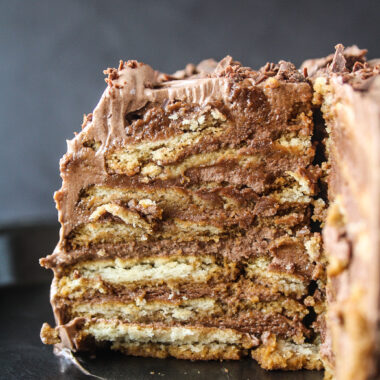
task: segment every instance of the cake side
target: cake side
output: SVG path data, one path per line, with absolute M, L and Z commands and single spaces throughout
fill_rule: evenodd
M 105 344 L 131 355 L 196 359 L 235 359 L 250 354 L 266 369 L 320 369 L 319 344 L 324 311 L 325 277 L 319 222 L 326 203 L 319 196 L 318 183 L 321 171 L 315 160 L 315 144 L 313 140 L 312 87 L 290 63 L 270 64 L 258 71 L 243 67 L 228 57 L 218 64 L 208 61 L 170 76 L 156 72 L 147 66 L 133 61 L 121 62 L 119 69 L 108 69 L 108 86 L 93 114 L 85 118 L 83 129 L 68 145 L 68 151 L 61 161 L 62 188 L 55 196 L 62 226 L 59 243 L 54 253 L 41 261 L 42 265 L 54 271 L 51 299 L 57 326 L 54 330 L 45 325 L 41 334 L 45 341 L 78 350 Z
M 327 336 L 322 349 L 329 375 L 338 380 L 378 378 L 377 358 L 379 353 L 378 330 L 379 306 L 379 241 L 380 221 L 379 217 L 380 165 L 379 147 L 380 139 L 380 86 L 379 65 L 374 62 L 365 62 L 365 51 L 353 47 L 345 50 L 338 44 L 335 55 L 330 58 L 330 66 L 320 66 L 314 75 L 315 102 L 322 105 L 322 110 L 329 134 L 328 148 L 330 165 L 329 180 L 329 198 L 331 203 L 324 231 L 324 242 L 329 261 L 327 294 L 328 310 Z

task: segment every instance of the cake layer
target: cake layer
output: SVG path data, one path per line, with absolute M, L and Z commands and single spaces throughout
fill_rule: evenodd
M 167 282 L 166 283 L 184 281 L 205 282 L 213 280 L 232 280 L 236 278 L 238 271 L 236 263 L 229 263 L 217 260 L 215 256 L 171 256 L 169 257 L 149 257 L 141 259 L 111 259 L 83 262 L 78 264 L 72 268 L 69 274 L 69 279 L 75 282 L 84 279 L 96 280 L 100 279 L 105 282 L 117 284 L 139 283 L 148 284 Z
M 267 227 L 293 236 L 293 229 L 296 231 L 302 228 L 306 223 L 307 218 L 310 214 L 308 207 L 299 207 L 305 212 L 301 213 L 299 208 L 291 209 L 286 213 L 275 216 L 262 217 L 246 214 L 241 216 L 234 214 L 230 220 L 220 215 L 214 219 L 203 214 L 202 220 L 175 219 L 161 222 L 148 221 L 135 212 L 131 212 L 124 208 L 112 204 L 105 207 L 100 211 L 102 215 L 97 214 L 97 220 L 77 226 L 68 236 L 66 244 L 70 248 L 75 250 L 81 247 L 109 243 L 118 244 L 131 241 L 151 241 L 168 239 L 187 242 L 195 240 L 204 241 L 217 241 L 222 238 L 245 236 L 246 231 L 255 227 Z M 190 218 L 197 218 L 193 214 Z M 115 212 L 115 208 L 120 209 Z M 227 223 L 223 224 L 224 219 Z
M 106 163 L 109 174 L 141 175 L 147 182 L 155 178 L 165 180 L 181 176 L 189 169 L 205 166 L 209 167 L 214 165 L 234 163 L 243 168 L 259 167 L 263 162 L 267 162 L 267 171 L 272 172 L 280 168 L 290 170 L 295 164 L 304 167 L 312 163 L 314 152 L 310 136 L 300 136 L 289 135 L 282 137 L 278 140 L 265 142 L 270 146 L 270 150 L 266 145 L 254 146 L 252 141 L 246 141 L 235 148 L 220 148 L 224 145 L 233 145 L 228 141 L 211 141 L 204 145 L 195 142 L 194 146 L 183 148 L 181 146 L 175 147 L 175 141 L 167 140 L 156 143 L 147 143 L 134 146 L 127 146 L 122 150 L 114 151 L 106 157 Z M 289 165 L 283 166 L 286 160 Z
M 302 223 L 307 224 L 310 217 L 309 204 L 313 202 L 312 196 L 315 192 L 315 173 L 299 170 L 295 172 L 287 172 L 286 178 L 277 178 L 277 190 L 265 196 L 259 196 L 250 189 L 240 189 L 230 186 L 212 186 L 195 190 L 178 187 L 167 188 L 163 187 L 142 186 L 129 188 L 104 186 L 92 186 L 81 191 L 76 217 L 70 222 L 77 225 L 68 238 L 72 250 L 83 245 L 111 242 L 117 243 L 134 240 L 151 240 L 152 235 L 159 239 L 172 238 L 176 240 L 213 240 L 236 233 L 241 234 L 240 230 L 254 224 L 274 225 L 275 228 L 289 229 Z
M 191 103 L 185 100 L 163 100 L 163 102 L 152 102 L 130 114 L 126 115 L 125 126 L 125 146 L 134 146 L 139 145 L 144 147 L 144 151 L 153 150 L 163 142 L 167 140 L 167 146 L 179 151 L 195 145 L 209 146 L 214 141 L 228 142 L 235 145 L 242 141 L 254 140 L 256 142 L 270 138 L 274 140 L 285 134 L 292 134 L 303 136 L 311 135 L 312 131 L 311 102 L 312 95 L 310 86 L 306 83 L 279 83 L 276 89 L 252 87 L 250 95 L 256 98 L 256 106 L 250 114 L 243 111 L 249 108 L 245 103 L 248 97 L 243 98 L 210 100 L 202 103 Z M 286 88 L 289 90 L 288 97 L 285 101 L 278 97 Z M 270 105 L 273 101 L 280 112 L 272 112 Z M 186 83 L 183 81 L 173 81 L 169 83 L 175 86 Z M 264 124 L 268 124 L 265 129 L 260 128 Z M 86 123 L 90 124 L 92 120 L 87 119 Z M 239 90 L 235 88 L 236 96 Z
M 215 183 L 204 184 L 202 187 L 193 187 L 195 188 L 173 186 L 169 188 L 139 184 L 141 185 L 123 189 L 120 183 L 118 187 L 104 186 L 99 185 L 91 187 L 82 191 L 78 200 L 78 205 L 83 211 L 88 210 L 93 210 L 99 206 L 117 201 L 121 201 L 127 204 L 129 201 L 143 202 L 147 200 L 154 202 L 156 206 L 166 211 L 170 215 L 176 211 L 175 203 L 181 211 L 191 207 L 209 211 L 221 209 L 227 209 L 253 207 L 259 203 L 269 203 L 265 206 L 270 206 L 270 203 L 276 202 L 282 204 L 290 202 L 299 203 L 307 203 L 313 200 L 309 197 L 315 194 L 315 185 L 312 178 L 308 178 L 307 171 L 303 174 L 288 171 L 285 178 L 279 178 L 273 182 L 274 189 L 267 194 L 261 195 L 257 194 L 249 188 L 229 186 L 222 186 Z
M 134 302 L 123 302 L 117 299 L 113 300 L 107 300 L 98 299 L 95 301 L 83 301 L 79 300 L 71 305 L 68 302 L 68 308 L 67 313 L 71 319 L 78 317 L 92 318 L 93 317 L 107 319 L 117 319 L 126 322 L 139 322 L 143 323 L 156 322 L 164 322 L 168 324 L 200 320 L 201 321 L 213 316 L 222 314 L 222 308 L 213 298 L 199 298 L 197 299 L 185 300 L 174 302 L 159 300 L 153 300 L 148 302 L 144 299 L 138 299 Z
M 108 282 L 83 279 L 77 280 L 70 280 L 66 277 L 56 282 L 53 301 L 57 308 L 62 308 L 62 305 L 71 306 L 83 303 L 96 302 L 121 302 L 125 304 L 135 303 L 142 307 L 145 302 L 162 302 L 169 305 L 183 302 L 185 300 L 209 299 L 220 302 L 220 306 L 226 309 L 225 313 L 234 310 L 247 309 L 280 310 L 289 316 L 286 310 L 290 310 L 302 314 L 306 312 L 303 299 L 308 295 L 305 283 L 285 290 L 287 295 L 270 282 L 263 279 L 262 283 L 242 278 L 236 282 L 198 283 L 191 283 L 187 282 L 171 284 L 164 283 L 152 285 L 142 284 L 121 285 Z M 238 288 L 245 285 L 244 290 Z
M 248 334 L 242 333 L 232 329 L 208 327 L 183 327 L 177 326 L 171 327 L 167 327 L 155 325 L 141 325 L 122 323 L 118 321 L 96 320 L 87 323 L 81 331 L 81 335 L 85 337 L 92 337 L 99 342 L 111 342 L 111 348 L 116 349 L 124 348 L 126 350 L 134 346 L 140 347 L 139 352 L 143 352 L 141 348 L 151 347 L 162 352 L 163 346 L 171 346 L 170 355 L 179 358 L 207 360 L 214 359 L 225 359 L 225 352 L 235 352 L 231 359 L 239 358 L 237 353 L 248 349 L 257 344 L 257 339 Z M 154 356 L 154 350 L 147 350 L 144 356 Z M 206 350 L 208 353 L 205 357 L 200 354 Z M 164 356 L 161 354 L 156 356 L 161 357 L 168 356 L 169 352 Z M 185 355 L 188 350 L 191 356 Z M 179 348 L 177 355 L 175 347 Z M 210 347 L 208 351 L 207 346 Z
M 267 331 L 272 333 L 279 337 L 291 339 L 293 341 L 299 343 L 312 336 L 311 331 L 303 325 L 297 314 L 289 317 L 273 311 L 269 311 L 271 305 L 268 305 L 268 309 L 263 309 L 259 311 L 253 308 L 241 311 L 236 311 L 235 315 L 220 313 L 217 315 L 206 315 L 207 310 L 197 310 L 199 313 L 189 308 L 185 309 L 180 308 L 176 309 L 162 306 L 159 310 L 154 313 L 150 313 L 149 304 L 144 315 L 144 310 L 141 306 L 141 311 L 134 310 L 130 305 L 122 305 L 122 307 L 113 309 L 111 304 L 109 309 L 98 306 L 92 313 L 89 308 L 82 304 L 73 308 L 71 314 L 72 318 L 83 317 L 87 319 L 100 318 L 104 318 L 108 320 L 116 320 L 126 323 L 136 323 L 159 324 L 163 326 L 194 326 L 231 328 L 237 331 L 253 334 L 258 336 Z M 123 310 L 128 314 L 118 313 Z
M 194 189 L 174 186 L 170 188 L 146 186 L 142 185 L 128 188 L 105 186 L 92 186 L 82 191 L 78 203 L 82 213 L 92 213 L 101 206 L 118 202 L 133 207 L 140 212 L 144 211 L 148 216 L 152 208 L 161 209 L 166 217 L 178 217 L 182 215 L 189 209 L 197 214 L 222 211 L 226 213 L 231 210 L 251 210 L 267 208 L 269 213 L 275 207 L 275 211 L 288 208 L 292 203 L 299 204 L 310 203 L 314 194 L 314 185 L 310 179 L 298 175 L 299 183 L 295 182 L 296 173 L 289 172 L 288 178 L 276 182 L 278 189 L 274 189 L 271 193 L 264 195 L 259 195 L 249 188 L 241 188 L 230 186 L 220 186 L 212 183 Z
M 112 176 L 92 187 L 78 188 L 76 203 L 70 221 L 65 230 L 67 235 L 81 223 L 87 222 L 96 209 L 90 210 L 88 206 L 97 204 L 102 205 L 117 203 L 118 206 L 136 211 L 144 218 L 151 217 L 140 207 L 139 202 L 151 201 L 156 203 L 157 209 L 162 209 L 162 219 L 175 217 L 179 219 L 188 218 L 192 215 L 200 220 L 211 209 L 217 218 L 220 209 L 224 211 L 220 216 L 227 215 L 222 222 L 228 222 L 235 207 L 244 207 L 242 203 L 246 203 L 254 216 L 259 211 L 269 207 L 266 216 L 270 211 L 280 213 L 282 209 L 290 206 L 303 207 L 312 202 L 317 188 L 316 183 L 320 174 L 316 167 L 311 166 L 306 169 L 302 163 L 288 164 L 292 161 L 283 157 L 284 162 L 279 171 L 270 172 L 267 168 L 269 162 L 263 162 L 261 168 L 242 169 L 234 163 L 191 169 L 185 175 L 171 181 L 156 180 L 148 184 L 142 183 L 137 177 L 117 176 Z M 154 214 L 151 223 L 160 224 L 160 217 Z M 175 208 L 172 204 L 183 202 L 184 206 Z M 59 192 L 55 195 L 57 201 L 62 196 Z M 131 189 L 138 190 L 133 198 Z M 235 219 L 230 222 L 239 223 L 239 219 Z M 135 206 L 131 207 L 130 202 L 135 202 Z M 186 202 L 191 208 L 186 209 Z M 108 190 L 109 196 L 104 195 Z M 95 213 L 93 217 L 100 214 Z
M 204 283 L 184 282 L 172 284 L 167 284 L 163 283 L 151 285 L 146 284 L 132 285 L 121 285 L 109 283 L 104 283 L 100 280 L 96 282 L 92 280 L 82 279 L 75 281 L 70 281 L 67 276 L 60 279 L 55 279 L 53 287 L 52 298 L 58 308 L 67 303 L 71 305 L 83 302 L 91 302 L 92 299 L 96 302 L 119 301 L 125 303 L 132 303 L 159 301 L 172 303 L 195 299 L 208 299 L 221 300 L 223 304 L 228 304 L 230 310 L 235 302 L 237 305 L 254 304 L 261 302 L 267 303 L 277 301 L 281 303 L 287 299 L 291 301 L 296 300 L 302 304 L 304 294 L 297 296 L 298 292 L 285 297 L 279 290 L 274 287 L 263 284 L 241 277 L 237 280 L 233 282 L 222 282 Z
M 311 162 L 313 156 L 308 159 L 280 155 L 282 156 L 277 159 L 267 157 L 259 160 L 254 164 L 245 167 L 236 160 L 223 161 L 210 165 L 204 165 L 187 169 L 184 175 L 163 179 L 153 177 L 148 179 L 138 175 L 130 176 L 123 174 L 115 174 L 95 178 L 87 185 L 77 188 L 80 190 L 86 189 L 93 184 L 100 186 L 135 188 L 141 189 L 144 185 L 147 188 L 171 188 L 180 187 L 188 189 L 194 188 L 205 189 L 219 187 L 235 186 L 238 190 L 242 185 L 248 187 L 258 194 L 268 193 L 285 185 L 294 183 L 289 172 L 297 173 L 299 170 L 303 170 L 307 173 L 309 169 L 318 170 L 318 167 L 312 167 Z M 314 179 L 311 170 L 309 175 L 312 179 L 317 180 L 316 175 Z M 242 151 L 242 159 L 249 156 Z M 82 193 L 79 191 L 75 196 L 79 197 Z
M 227 236 L 232 231 L 236 232 L 236 228 L 223 228 L 200 222 L 196 223 L 184 220 L 175 220 L 170 223 L 162 223 L 159 230 L 155 231 L 149 225 L 141 222 L 142 226 L 135 223 L 128 224 L 115 221 L 110 221 L 92 222 L 78 227 L 72 231 L 68 238 L 68 246 L 72 249 L 76 249 L 85 246 L 107 243 L 112 243 L 116 244 L 133 241 L 147 241 L 152 235 L 156 239 L 160 240 L 165 239 L 173 239 L 181 241 L 190 241 L 195 239 L 202 241 L 217 240 L 221 237 Z
M 271 259 L 269 268 L 274 270 L 299 276 L 305 279 L 323 279 L 323 273 L 319 269 L 319 265 L 315 262 L 321 257 L 321 241 L 320 234 L 316 233 L 312 234 L 304 228 L 296 230 L 292 237 L 278 229 L 263 226 L 259 228 L 250 228 L 244 235 L 213 241 L 204 242 L 197 240 L 183 242 L 167 239 L 156 241 L 134 241 L 122 244 L 100 244 L 81 248 L 68 253 L 59 251 L 41 261 L 42 265 L 48 268 L 55 267 L 56 273 L 63 273 L 74 264 L 80 266 L 82 262 L 89 261 L 123 259 L 136 259 L 143 260 L 148 257 L 155 258 L 185 256 L 213 256 L 220 262 L 225 261 L 235 263 L 265 256 Z
M 134 240 L 140 241 L 156 239 L 173 239 L 181 241 L 198 240 L 219 240 L 219 238 L 236 235 L 245 235 L 246 231 L 254 226 L 267 226 L 287 232 L 306 225 L 311 215 L 310 203 L 312 198 L 296 188 L 284 190 L 269 197 L 261 197 L 250 206 L 243 207 L 235 205 L 231 198 L 213 208 L 206 202 L 206 206 L 192 204 L 176 207 L 174 199 L 170 199 L 170 204 L 165 204 L 166 199 L 157 202 L 150 199 L 139 199 L 138 195 L 128 202 L 125 198 L 117 198 L 111 202 L 102 204 L 92 209 L 80 213 L 78 219 L 79 225 L 71 231 L 67 239 L 67 244 L 73 249 L 86 245 L 100 244 L 109 242 L 118 243 Z
M 149 199 L 133 200 L 126 203 L 119 199 L 99 206 L 87 216 L 81 212 L 78 220 L 83 219 L 81 223 L 68 234 L 67 241 L 73 249 L 82 245 L 112 242 L 117 243 L 134 240 L 157 240 L 170 238 L 181 241 L 198 240 L 216 240 L 222 237 L 240 235 L 253 226 L 269 226 L 287 231 L 294 227 L 306 225 L 311 216 L 310 203 L 312 198 L 300 191 L 293 189 L 287 189 L 281 192 L 282 200 L 279 202 L 280 194 L 276 192 L 271 199 L 264 199 L 252 208 L 226 210 L 218 207 L 209 212 L 196 206 L 189 207 L 185 210 L 178 209 L 174 210 L 160 208 L 155 202 Z M 265 205 L 270 206 L 264 210 Z
M 315 192 L 315 185 L 306 173 L 298 173 L 288 172 L 286 179 L 277 181 L 278 188 L 270 193 L 261 196 L 248 188 L 239 189 L 232 186 L 219 186 L 211 184 L 203 188 L 193 189 L 174 187 L 170 188 L 143 186 L 128 188 L 104 186 L 93 186 L 82 191 L 78 203 L 78 214 L 77 223 L 88 220 L 95 220 L 106 213 L 119 217 L 124 220 L 128 218 L 127 213 L 147 219 L 152 223 L 157 222 L 161 219 L 177 219 L 197 221 L 213 220 L 217 219 L 221 223 L 227 224 L 237 223 L 244 218 L 251 217 L 262 214 L 269 216 L 294 212 L 305 213 L 305 207 L 313 201 L 312 196 Z
M 163 300 L 153 300 L 148 302 L 144 299 L 138 299 L 134 301 L 124 302 L 119 299 L 100 298 L 92 301 L 85 301 L 79 300 L 72 302 L 66 300 L 66 312 L 72 319 L 76 317 L 115 319 L 128 322 L 138 322 L 142 323 L 159 322 L 167 324 L 176 323 L 198 323 L 206 325 L 218 325 L 221 318 L 231 319 L 234 315 L 236 310 L 236 319 L 239 320 L 239 309 L 242 315 L 252 312 L 252 316 L 259 316 L 261 312 L 265 320 L 265 315 L 274 314 L 278 316 L 282 314 L 286 317 L 302 320 L 309 312 L 306 306 L 295 300 L 289 298 L 283 297 L 275 301 L 261 302 L 260 301 L 244 300 L 234 303 L 233 307 L 228 308 L 231 303 L 232 298 L 226 299 L 202 298 L 188 299 L 185 295 L 181 301 Z M 253 319 L 252 323 L 241 326 L 240 329 L 243 330 L 256 323 Z M 227 320 L 224 325 L 228 324 Z
M 149 257 L 138 259 L 109 259 L 81 262 L 65 270 L 58 279 L 60 291 L 73 295 L 78 291 L 87 287 L 95 289 L 107 285 L 125 286 L 131 291 L 136 287 L 158 284 L 177 284 L 189 282 L 199 283 L 236 281 L 241 276 L 253 279 L 258 283 L 272 287 L 277 286 L 276 290 L 288 294 L 305 294 L 310 280 L 294 273 L 290 270 L 283 269 L 273 264 L 269 258 L 259 258 L 245 262 L 237 263 L 219 259 L 215 256 L 171 256 L 167 257 Z
M 72 341 L 77 349 L 84 344 L 89 335 L 94 338 L 99 342 L 103 341 L 107 342 L 118 343 L 128 342 L 173 344 L 177 345 L 184 344 L 195 344 L 199 343 L 206 344 L 212 343 L 231 344 L 241 345 L 247 348 L 253 347 L 258 340 L 248 334 L 239 332 L 233 329 L 198 326 L 165 326 L 161 324 L 140 324 L 123 322 L 118 320 L 95 318 L 90 319 L 82 318 L 76 318 L 69 323 L 58 328 L 72 332 Z
M 145 176 L 137 176 L 133 178 L 134 182 L 141 184 L 145 183 L 160 186 L 166 184 L 176 184 L 190 186 L 202 183 L 207 184 L 209 183 L 228 184 L 236 186 L 245 186 L 250 188 L 259 193 L 267 192 L 278 187 L 275 178 L 282 179 L 283 183 L 287 181 L 288 172 L 296 172 L 301 169 L 307 168 L 312 162 L 303 162 L 293 156 L 286 157 L 282 155 L 282 162 L 278 163 L 278 167 L 273 167 L 273 163 L 268 159 L 262 160 L 249 156 L 244 156 L 239 160 L 225 160 L 218 155 L 218 162 L 210 164 L 206 162 L 200 166 L 194 167 L 190 167 L 185 170 L 179 166 L 172 169 L 176 173 L 168 174 L 169 168 L 162 169 L 156 166 L 150 165 Z M 202 154 L 202 160 L 206 158 L 207 154 Z

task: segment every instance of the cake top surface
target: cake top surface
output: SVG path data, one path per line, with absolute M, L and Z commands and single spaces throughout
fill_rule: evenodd
M 119 68 L 109 68 L 103 72 L 108 76 L 105 80 L 108 85 L 93 113 L 85 116 L 82 126 L 84 134 L 89 135 L 91 130 L 96 130 L 97 137 L 102 143 L 102 149 L 108 148 L 111 141 L 110 137 L 112 134 L 112 142 L 124 140 L 125 116 L 141 109 L 149 103 L 163 103 L 181 101 L 191 104 L 198 104 L 202 106 L 215 101 L 230 103 L 232 95 L 247 88 L 265 87 L 269 93 L 272 88 L 276 88 L 282 83 L 297 84 L 304 83 L 304 87 L 308 86 L 306 78 L 289 62 L 281 61 L 277 64 L 268 63 L 257 71 L 243 66 L 238 62 L 227 56 L 219 62 L 209 59 L 203 61 L 196 66 L 192 64 L 187 65 L 185 69 L 171 75 L 162 73 L 153 69 L 148 65 L 135 61 L 120 61 Z M 68 143 L 68 153 L 78 151 L 82 146 L 80 137 L 81 133 Z M 108 115 L 107 128 L 101 128 L 99 124 L 104 124 L 104 114 Z M 108 136 L 103 135 L 105 131 Z
M 278 64 L 268 63 L 258 70 L 242 66 L 240 62 L 236 61 L 230 56 L 227 56 L 218 62 L 212 59 L 208 59 L 201 61 L 198 65 L 190 64 L 186 65 L 185 69 L 176 72 L 172 74 L 168 74 L 153 70 L 150 66 L 134 60 L 120 61 L 118 68 L 109 68 L 103 72 L 108 76 L 105 80 L 110 87 L 114 85 L 119 88 L 126 84 L 125 81 L 130 73 L 134 72 L 139 80 L 135 83 L 143 82 L 149 87 L 154 88 L 167 87 L 185 85 L 191 86 L 200 83 L 205 79 L 226 78 L 236 82 L 240 82 L 249 79 L 252 84 L 258 84 L 270 77 L 274 77 L 291 82 L 301 82 L 306 80 L 291 62 L 281 61 Z

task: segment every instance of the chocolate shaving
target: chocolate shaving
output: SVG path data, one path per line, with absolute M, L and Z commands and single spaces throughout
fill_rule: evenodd
M 330 66 L 330 71 L 334 73 L 340 73 L 346 70 L 346 60 L 344 56 L 344 46 L 341 44 L 339 44 L 335 46 L 336 51 L 335 52 L 333 60 Z

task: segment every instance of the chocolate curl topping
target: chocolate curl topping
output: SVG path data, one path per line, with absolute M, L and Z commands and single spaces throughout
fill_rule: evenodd
M 344 56 L 344 46 L 341 44 L 339 44 L 335 46 L 336 51 L 335 52 L 333 60 L 330 66 L 330 71 L 336 73 L 340 73 L 346 70 L 346 60 Z

